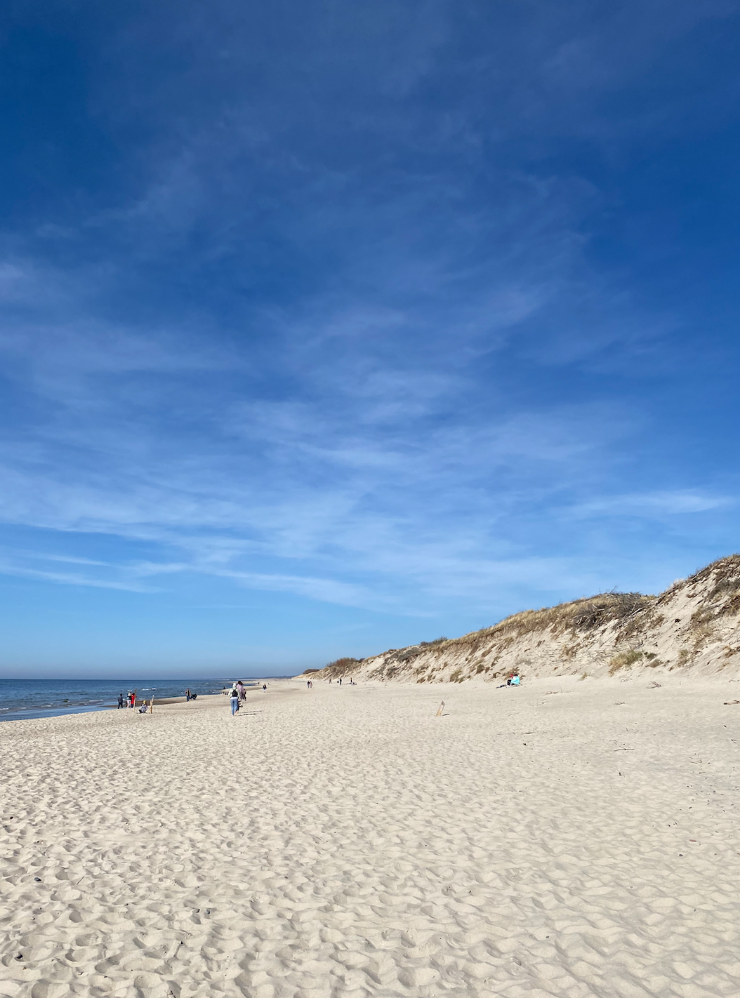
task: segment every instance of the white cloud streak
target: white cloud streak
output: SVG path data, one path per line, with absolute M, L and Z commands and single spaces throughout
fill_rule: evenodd
M 136 183 L 90 207 L 85 217 L 49 219 L 28 231 L 6 233 L 0 263 L 0 355 L 10 417 L 0 431 L 0 520 L 8 530 L 2 572 L 66 584 L 153 591 L 189 576 L 383 612 L 425 614 L 449 597 L 489 607 L 506 591 L 552 592 L 599 583 L 578 552 L 583 524 L 657 523 L 731 508 L 725 487 L 677 475 L 651 481 L 631 465 L 637 437 L 651 424 L 650 408 L 640 397 L 573 387 L 583 374 L 620 375 L 681 324 L 677 316 L 650 314 L 611 273 L 588 262 L 589 215 L 606 209 L 603 192 L 571 170 L 541 167 L 549 139 L 589 138 L 604 154 L 615 135 L 638 138 L 657 111 L 617 116 L 604 136 L 601 101 L 639 78 L 661 47 L 704 20 L 729 16 L 735 5 L 679 3 L 668 20 L 655 2 L 612 10 L 578 3 L 565 10 L 537 3 L 502 34 L 473 30 L 450 3 L 376 4 L 367 13 L 333 2 L 325 25 L 294 7 L 296 30 L 277 51 L 245 46 L 258 14 L 242 5 L 217 3 L 219 17 L 189 3 L 164 7 L 105 39 L 94 111 L 112 134 L 136 121 L 157 137 L 136 153 Z M 135 88 L 125 67 L 144 50 L 177 54 L 183 47 L 187 69 L 164 72 L 144 58 Z M 102 537 L 111 540 L 109 558 L 80 554 Z M 15 530 L 36 532 L 36 550 L 13 544 Z M 470 31 L 463 62 L 449 55 Z M 298 52 L 305 73 L 292 74 Z M 436 99 L 423 98 L 431 80 Z

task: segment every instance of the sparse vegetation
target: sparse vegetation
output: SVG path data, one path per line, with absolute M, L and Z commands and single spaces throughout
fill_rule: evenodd
M 327 678 L 338 678 L 355 671 L 361 664 L 363 660 L 349 657 L 344 657 L 330 663 L 322 670 Z
M 694 648 L 694 654 L 697 654 L 705 645 L 711 641 L 714 636 L 713 628 L 707 623 L 703 623 L 702 625 L 694 629 L 692 633 Z
M 711 581 L 712 586 L 702 603 L 692 615 L 690 622 L 691 629 L 700 629 L 724 616 L 740 613 L 740 555 L 736 554 L 715 562 L 691 576 L 688 582 L 692 584 L 705 584 Z
M 479 675 L 490 682 L 512 673 L 512 660 L 529 671 L 565 672 L 578 676 L 578 657 L 585 654 L 601 670 L 605 661 L 610 675 L 640 662 L 650 668 L 686 666 L 706 645 L 705 657 L 727 657 L 727 641 L 737 644 L 726 629 L 720 632 L 716 623 L 740 612 L 740 553 L 711 564 L 686 580 L 678 581 L 658 597 L 636 593 L 609 592 L 552 607 L 518 613 L 490 626 L 455 639 L 442 637 L 400 649 L 392 649 L 365 662 L 368 678 L 387 679 L 395 677 L 420 682 L 440 681 L 439 670 L 455 669 L 453 682 Z M 636 649 L 661 639 L 660 628 L 671 643 L 686 635 L 679 657 L 673 649 L 665 649 L 669 665 L 659 659 L 656 652 L 641 652 Z M 362 659 L 345 658 L 329 664 L 322 674 L 335 679 L 360 669 Z M 676 616 L 684 623 L 680 630 L 671 624 Z M 694 613 L 689 617 L 685 610 L 686 598 Z
M 511 616 L 484 631 L 471 633 L 458 640 L 471 642 L 483 635 L 501 637 L 500 646 L 510 643 L 526 634 L 548 629 L 553 636 L 569 631 L 581 634 L 613 622 L 618 627 L 623 627 L 652 610 L 656 602 L 656 597 L 635 593 L 618 593 L 612 592 L 543 609 L 525 611 Z
M 422 654 L 422 649 L 418 646 L 411 646 L 411 647 L 397 651 L 394 656 L 397 661 L 402 662 L 411 660 Z
M 609 676 L 613 675 L 618 671 L 624 668 L 629 668 L 642 658 L 644 653 L 641 651 L 631 649 L 614 655 L 610 661 L 609 666 Z
M 694 586 L 699 583 L 703 583 L 713 577 L 715 590 L 728 579 L 737 579 L 740 575 L 740 554 L 734 554 L 717 560 L 701 569 L 687 579 L 687 584 Z M 715 594 L 713 589 L 710 599 Z

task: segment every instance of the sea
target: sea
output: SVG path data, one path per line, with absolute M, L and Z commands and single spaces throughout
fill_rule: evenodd
M 231 687 L 233 679 L 182 679 L 154 680 L 150 679 L 102 680 L 88 680 L 40 679 L 34 680 L 0 679 L 0 721 L 49 717 L 109 709 L 117 705 L 119 693 L 123 693 L 124 699 L 129 691 L 136 691 L 138 699 L 159 699 L 183 696 L 188 688 L 197 695 L 218 693 L 227 686 Z M 263 679 L 244 679 L 245 686 L 262 685 Z

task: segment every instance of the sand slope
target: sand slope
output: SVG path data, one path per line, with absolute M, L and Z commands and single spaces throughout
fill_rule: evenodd
M 740 555 L 731 555 L 712 564 L 654 597 L 635 593 L 606 593 L 540 610 L 525 610 L 494 625 L 455 639 L 442 638 L 399 649 L 391 649 L 363 660 L 343 657 L 319 672 L 319 678 L 346 678 L 420 683 L 496 681 L 514 672 L 530 677 L 568 675 L 600 677 L 624 672 L 658 674 L 678 670 L 687 675 L 709 675 L 724 672 L 737 675 L 740 670 Z
M 176 996 L 464 996 L 714 996 L 740 994 L 740 843 L 738 837 L 740 707 L 722 703 L 740 697 L 740 684 L 724 682 L 667 683 L 657 689 L 616 681 L 538 681 L 515 691 L 488 686 L 384 687 L 285 684 L 266 695 L 251 692 L 248 710 L 233 720 L 221 697 L 163 709 L 149 718 L 122 712 L 0 724 L 4 782 L 0 851 L 0 995 L 60 998 L 65 995 Z M 441 697 L 447 702 L 446 717 L 433 717 Z

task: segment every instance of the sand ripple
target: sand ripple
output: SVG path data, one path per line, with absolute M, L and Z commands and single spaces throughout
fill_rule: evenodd
M 234 720 L 220 698 L 160 710 L 149 718 L 120 712 L 0 724 L 4 782 L 0 843 L 0 996 L 50 998 L 69 996 L 314 998 L 467 995 L 715 998 L 740 995 L 740 861 L 737 829 L 739 713 L 728 717 L 727 690 L 717 682 L 647 691 L 644 685 L 603 682 L 558 684 L 564 695 L 542 698 L 552 682 L 513 691 L 471 686 L 445 689 L 447 716 L 435 719 L 440 689 L 320 687 L 310 692 L 292 685 L 258 697 Z

